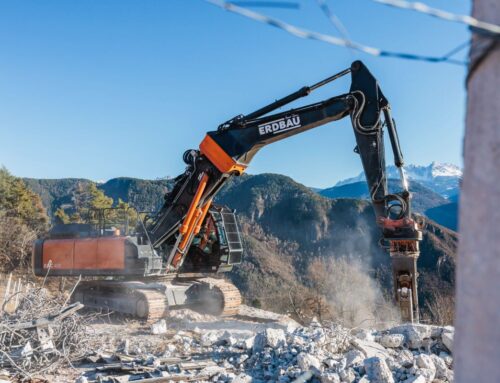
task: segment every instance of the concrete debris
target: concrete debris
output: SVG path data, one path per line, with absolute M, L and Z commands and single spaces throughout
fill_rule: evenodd
M 305 371 L 309 370 L 314 369 L 314 371 L 320 371 L 321 369 L 321 362 L 314 356 L 310 354 L 305 352 L 302 352 L 297 355 L 297 364 L 299 368 Z
M 389 356 L 387 349 L 380 344 L 376 342 L 356 339 L 353 339 L 350 344 L 363 353 L 366 358 L 379 357 L 384 359 Z
M 364 360 L 364 366 L 368 380 L 372 383 L 394 383 L 394 379 L 390 370 L 385 360 L 378 357 L 372 357 Z
M 335 373 L 325 372 L 327 373 L 322 374 L 320 378 L 321 383 L 341 383 L 340 377 L 339 374 Z
M 151 333 L 157 335 L 159 335 L 167 333 L 167 324 L 165 319 L 162 319 L 156 322 L 151 325 Z
M 253 348 L 254 352 L 258 352 L 263 350 L 267 346 L 274 348 L 286 346 L 286 338 L 285 333 L 282 329 L 278 329 L 268 328 L 263 332 L 256 335 L 254 339 Z
M 342 382 L 349 383 L 351 383 L 355 381 L 356 377 L 356 375 L 353 369 L 349 368 L 348 369 L 344 369 L 339 372 L 339 376 L 340 376 Z
M 442 342 L 450 352 L 453 352 L 453 346 L 454 332 L 454 328 L 447 326 L 443 331 L 441 335 Z
M 370 341 L 375 341 L 375 339 L 373 335 L 373 331 L 371 331 L 367 329 L 360 328 L 352 331 L 352 334 L 357 338 L 361 340 Z
M 402 383 L 426 383 L 426 378 L 420 375 L 418 376 L 414 376 L 407 379 Z
M 365 356 L 361 351 L 357 350 L 350 350 L 346 355 L 346 365 L 349 367 L 362 365 L 365 358 Z
M 384 334 L 380 339 L 380 343 L 383 347 L 390 348 L 398 348 L 402 346 L 404 342 L 405 338 L 404 335 L 400 334 Z
M 424 354 L 420 354 L 415 358 L 416 364 L 417 366 L 421 368 L 428 369 L 435 371 L 436 368 L 432 359 L 429 355 Z
M 399 326 L 395 327 L 390 330 L 390 334 L 399 334 L 404 335 L 406 343 L 410 349 L 418 349 L 424 346 L 426 339 L 430 339 L 433 334 L 437 334 L 436 330 L 432 331 L 435 326 L 430 326 L 419 324 L 406 324 Z
M 0 325 L 0 351 L 0 368 L 6 368 L 7 372 L 0 371 L 0 380 L 10 381 L 12 376 L 30 377 L 31 373 L 70 360 L 80 373 L 62 381 L 76 381 L 80 383 L 103 383 L 137 381 L 143 383 L 173 382 L 278 383 L 308 382 L 317 383 L 453 383 L 453 359 L 451 353 L 454 328 L 409 324 L 383 329 L 361 329 L 351 330 L 334 323 L 322 323 L 313 320 L 308 326 L 302 326 L 284 316 L 255 309 L 256 317 L 252 318 L 253 309 L 247 308 L 244 315 L 230 318 L 217 318 L 184 310 L 172 311 L 172 318 L 161 320 L 151 325 L 125 321 L 120 328 L 110 323 L 94 326 L 93 347 L 80 343 L 83 338 L 93 338 L 82 330 L 80 316 L 69 306 L 52 306 L 50 315 L 38 305 L 29 305 L 21 299 L 18 310 L 33 307 L 37 312 L 26 315 L 19 311 L 16 318 L 11 314 L 5 314 Z M 23 336 L 6 343 L 15 333 Z
M 128 346 L 129 356 L 122 352 L 102 353 L 90 357 L 95 366 L 83 375 L 90 382 L 117 382 L 134 380 L 144 383 L 179 381 L 242 383 L 258 382 L 299 383 L 303 382 L 336 383 L 453 383 L 452 360 L 447 347 L 443 344 L 442 335 L 452 332 L 452 328 L 407 324 L 391 328 L 375 330 L 352 331 L 335 324 L 321 324 L 315 320 L 308 326 L 290 326 L 281 318 L 276 322 L 257 320 L 253 323 L 248 315 L 243 318 L 209 319 L 192 315 L 185 311 L 183 317 L 197 318 L 199 322 L 181 321 L 174 325 L 169 322 L 167 334 L 159 339 L 163 340 L 161 348 L 156 347 L 155 353 L 148 353 L 147 344 L 139 347 L 131 342 Z M 117 349 L 123 350 L 123 338 Z

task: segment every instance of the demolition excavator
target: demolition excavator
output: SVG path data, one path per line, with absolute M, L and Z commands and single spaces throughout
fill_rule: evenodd
M 381 230 L 381 243 L 388 251 L 392 261 L 394 294 L 404 321 L 418 321 L 417 274 L 416 265 L 422 233 L 411 213 L 411 196 L 403 169 L 403 158 L 390 106 L 377 81 L 361 61 L 355 61 L 350 67 L 311 86 L 306 86 L 291 94 L 247 115 L 239 115 L 219 125 L 217 130 L 208 132 L 197 150 L 187 150 L 182 158 L 187 166 L 185 172 L 174 179 L 173 187 L 165 194 L 163 206 L 154 214 L 141 219 L 134 235 L 122 235 L 116 231 L 100 230 L 84 224 L 70 224 L 55 227 L 46 238 L 38 240 L 34 245 L 33 258 L 34 273 L 39 276 L 82 276 L 83 280 L 76 286 L 72 298 L 90 307 L 103 308 L 129 314 L 151 321 L 165 316 L 169 308 L 188 306 L 215 314 L 235 315 L 242 300 L 237 287 L 218 276 L 241 262 L 244 250 L 235 212 L 213 202 L 217 193 L 230 178 L 243 174 L 257 152 L 265 146 L 350 115 L 356 141 L 355 153 L 360 156 L 368 185 L 377 223 Z M 347 74 L 351 75 L 352 80 L 349 92 L 317 103 L 274 114 L 270 113 Z M 388 132 L 396 166 L 400 171 L 402 192 L 388 193 L 385 162 L 384 136 L 385 127 Z

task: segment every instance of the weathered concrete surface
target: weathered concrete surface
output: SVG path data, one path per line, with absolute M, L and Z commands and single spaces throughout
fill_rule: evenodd
M 500 41 L 496 47 L 479 65 L 469 79 L 467 86 L 468 98 L 464 152 L 464 174 L 460 204 L 460 241 L 458 258 L 457 285 L 456 330 L 454 345 L 455 359 L 455 374 L 457 383 L 480 382 L 488 382 L 498 377 L 499 367 L 498 359 L 500 343 L 500 270 L 500 246 L 498 241 L 500 237 L 500 181 Z M 492 23 L 500 24 L 500 0 L 474 0 L 473 17 Z M 474 40 L 470 59 L 474 62 L 487 42 L 485 38 Z

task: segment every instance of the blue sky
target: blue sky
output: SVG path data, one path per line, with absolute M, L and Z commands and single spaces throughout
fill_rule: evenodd
M 17 176 L 46 178 L 79 177 L 101 180 L 119 176 L 150 178 L 176 175 L 183 171 L 182 152 L 197 147 L 206 131 L 215 130 L 218 124 L 240 113 L 248 113 L 307 84 L 311 84 L 349 66 L 354 59 L 362 59 L 378 79 L 396 118 L 406 162 L 425 165 L 434 160 L 461 164 L 465 101 L 465 68 L 446 64 L 432 64 L 373 57 L 323 43 L 299 39 L 279 30 L 222 10 L 201 0 L 5 1 L 0 1 L 0 162 Z M 466 27 L 405 11 L 386 7 L 367 0 L 330 0 L 329 4 L 343 22 L 354 40 L 385 49 L 433 55 L 440 55 L 467 40 L 469 35 Z M 275 172 L 285 174 L 309 186 L 326 187 L 361 170 L 360 160 L 353 152 L 354 138 L 348 118 L 266 147 L 256 156 L 249 169 L 249 173 Z M 336 31 L 318 8 L 315 0 L 299 0 L 301 10 L 254 9 L 308 29 L 335 35 Z M 350 84 L 347 79 L 336 82 L 300 102 L 309 103 L 346 92 Z M 428 0 L 427 4 L 460 13 L 469 13 L 470 1 Z

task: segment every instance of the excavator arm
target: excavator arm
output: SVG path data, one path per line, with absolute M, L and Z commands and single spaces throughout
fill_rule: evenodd
M 376 80 L 361 61 L 356 61 L 349 68 L 314 85 L 305 87 L 246 116 L 240 115 L 220 125 L 216 131 L 208 132 L 197 150 L 189 150 L 183 155 L 187 166 L 186 171 L 175 179 L 173 189 L 165 195 L 165 203 L 158 213 L 144 226 L 143 240 L 166 255 L 167 269 L 174 271 L 181 267 L 194 239 L 200 232 L 216 194 L 229 178 L 243 173 L 256 153 L 265 146 L 350 115 L 357 145 L 354 151 L 360 155 L 377 221 L 382 230 L 382 242 L 389 250 L 393 263 L 395 298 L 400 304 L 403 320 L 418 320 L 417 283 L 416 260 L 419 254 L 418 242 L 421 238 L 421 233 L 411 216 L 410 201 L 411 197 L 403 171 L 403 160 L 394 122 L 391 116 L 389 103 L 382 93 Z M 274 114 L 268 114 L 279 108 L 309 94 L 316 89 L 350 73 L 352 78 L 350 92 L 317 103 Z M 396 165 L 401 174 L 402 192 L 395 194 L 388 193 L 385 169 L 384 124 L 388 131 Z

